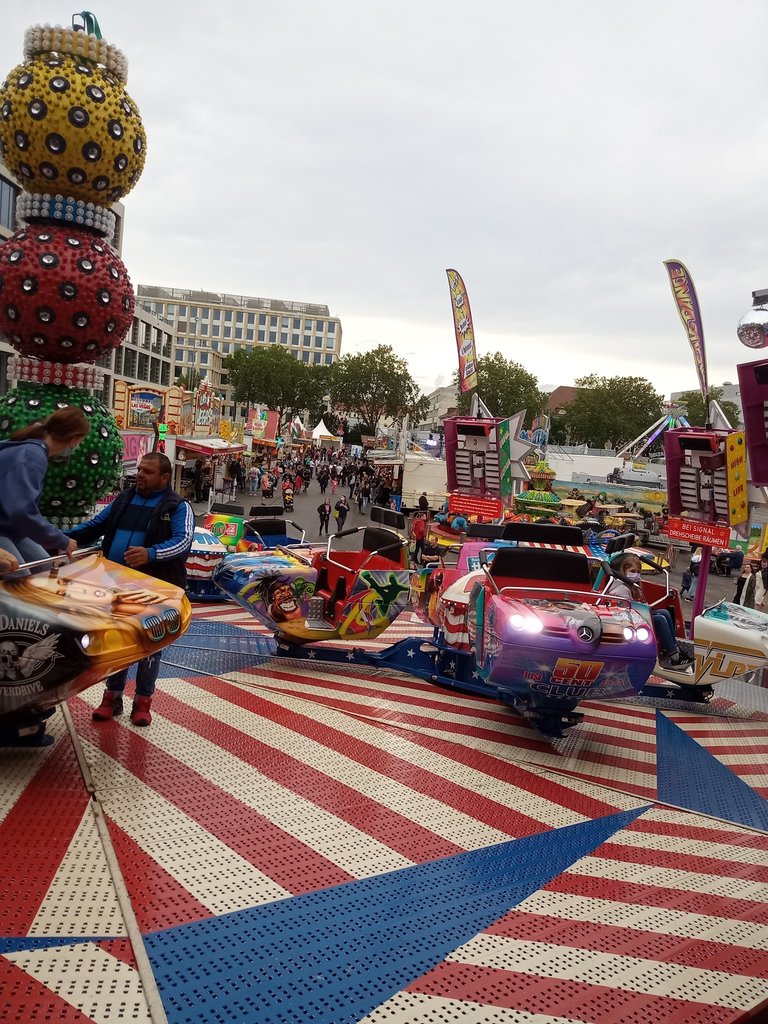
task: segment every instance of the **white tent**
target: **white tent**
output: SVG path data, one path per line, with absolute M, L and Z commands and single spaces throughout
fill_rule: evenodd
M 321 419 L 312 432 L 312 439 L 321 446 L 328 447 L 333 445 L 337 446 L 341 446 L 342 442 L 341 438 L 331 433 Z

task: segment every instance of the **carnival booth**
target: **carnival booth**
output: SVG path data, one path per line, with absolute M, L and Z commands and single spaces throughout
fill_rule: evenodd
M 246 444 L 230 442 L 220 437 L 199 438 L 180 437 L 176 439 L 176 456 L 177 488 L 184 494 L 182 479 L 185 475 L 184 470 L 188 465 L 193 468 L 196 460 L 202 459 L 210 463 L 211 480 L 207 499 L 209 507 L 216 499 L 216 493 L 227 499 L 229 495 L 225 493 L 225 470 L 232 456 L 244 453 L 247 449 Z

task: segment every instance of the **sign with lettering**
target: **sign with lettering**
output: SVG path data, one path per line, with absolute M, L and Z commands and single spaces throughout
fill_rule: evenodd
M 680 517 L 669 517 L 665 533 L 671 538 L 699 545 L 709 546 L 728 547 L 730 540 L 730 526 L 701 522 Z
M 451 493 L 449 497 L 449 511 L 467 516 L 477 516 L 487 520 L 499 519 L 502 513 L 502 501 L 497 498 L 485 498 L 455 493 Z
M 743 431 L 736 431 L 728 435 L 726 442 L 726 470 L 728 497 L 728 517 L 730 526 L 735 526 L 746 521 L 748 517 L 747 482 L 746 449 L 745 435 Z

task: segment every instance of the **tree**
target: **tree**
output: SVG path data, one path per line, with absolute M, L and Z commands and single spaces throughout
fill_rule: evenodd
M 287 423 L 302 407 L 298 404 L 304 375 L 308 368 L 283 348 L 277 345 L 256 349 L 250 353 L 241 350 L 223 359 L 223 366 L 227 370 L 235 402 L 249 405 L 259 403 L 279 413 L 278 433 L 282 433 Z
M 568 407 L 564 417 L 570 443 L 603 447 L 609 438 L 615 448 L 621 448 L 651 426 L 662 414 L 662 396 L 655 392 L 651 383 L 643 378 L 635 377 L 600 377 L 593 374 L 576 380 L 577 394 Z
M 702 395 L 698 389 L 682 393 L 678 403 L 685 406 L 686 412 L 686 418 L 692 426 L 706 426 L 706 412 Z M 723 388 L 711 387 L 709 391 L 709 399 L 717 401 L 733 427 L 737 427 L 741 420 L 741 410 L 736 403 L 722 399 Z
M 537 378 L 526 370 L 521 364 L 506 359 L 501 353 L 497 352 L 490 355 L 479 357 L 477 361 L 478 384 L 477 391 L 485 404 L 493 415 L 501 417 L 508 417 L 523 409 L 527 410 L 528 420 L 542 411 L 546 404 L 546 394 L 539 390 Z M 471 402 L 471 392 L 456 396 L 459 413 L 466 415 L 469 411 Z M 454 375 L 454 382 L 458 390 L 458 370 Z
M 380 345 L 366 353 L 343 357 L 332 369 L 331 380 L 331 399 L 334 406 L 341 407 L 359 417 L 368 427 L 373 434 L 383 418 L 388 418 L 401 423 L 406 414 L 418 418 L 426 415 L 428 404 L 410 374 L 406 361 L 397 356 L 391 346 Z
M 197 369 L 190 369 L 176 376 L 175 384 L 187 391 L 194 391 L 199 387 L 203 379 L 201 372 Z

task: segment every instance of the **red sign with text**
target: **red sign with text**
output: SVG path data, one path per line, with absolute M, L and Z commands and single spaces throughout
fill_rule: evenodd
M 720 525 L 695 521 L 678 517 L 669 517 L 665 532 L 671 538 L 701 545 L 709 546 L 728 547 L 730 540 L 730 527 L 726 525 Z
M 449 512 L 461 514 L 466 516 L 471 515 L 482 517 L 487 520 L 500 518 L 502 511 L 502 504 L 501 499 L 477 497 L 469 495 L 450 493 L 449 498 Z

